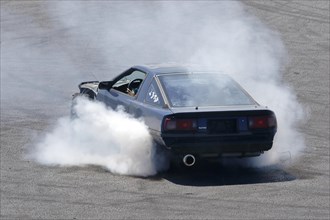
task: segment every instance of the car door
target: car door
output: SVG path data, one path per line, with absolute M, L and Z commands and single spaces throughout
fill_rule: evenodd
M 135 98 L 128 96 L 130 95 L 123 94 L 123 93 L 113 89 L 110 89 L 106 95 L 104 96 L 104 100 L 105 104 L 109 106 L 114 109 L 115 109 L 119 106 L 125 107 L 124 108 L 124 110 L 127 111 L 130 104 L 130 101 L 134 99 Z

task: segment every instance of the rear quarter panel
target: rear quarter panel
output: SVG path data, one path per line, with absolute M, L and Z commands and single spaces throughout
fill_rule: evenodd
M 157 142 L 162 143 L 162 140 L 160 135 L 161 131 L 162 121 L 164 116 L 172 114 L 172 112 L 168 109 L 156 106 L 142 102 L 135 100 L 131 102 L 131 105 L 129 111 L 130 114 L 137 118 L 141 118 L 147 126 L 149 129 L 150 133 Z

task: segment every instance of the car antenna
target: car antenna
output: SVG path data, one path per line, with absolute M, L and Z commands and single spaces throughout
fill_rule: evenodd
M 197 107 L 196 105 L 195 110 L 198 110 L 198 106 Z

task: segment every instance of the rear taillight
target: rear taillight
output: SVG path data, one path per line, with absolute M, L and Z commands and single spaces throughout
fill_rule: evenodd
M 181 119 L 165 118 L 164 125 L 164 130 L 171 131 L 176 131 L 174 130 L 181 131 L 192 131 L 197 129 L 197 121 L 194 119 Z
M 270 115 L 266 116 L 255 116 L 249 117 L 249 127 L 252 129 L 272 128 L 276 128 L 277 124 L 276 119 L 274 115 Z

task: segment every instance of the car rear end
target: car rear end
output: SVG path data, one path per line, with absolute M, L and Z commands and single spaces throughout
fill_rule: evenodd
M 161 136 L 165 145 L 174 153 L 179 154 L 192 154 L 197 156 L 206 157 L 231 156 L 257 156 L 265 151 L 270 150 L 273 144 L 273 139 L 277 129 L 276 117 L 274 113 L 268 109 L 246 110 L 214 111 L 203 111 L 194 109 L 194 111 L 184 111 L 165 116 L 163 119 Z
M 169 107 L 173 114 L 164 116 L 161 127 L 161 136 L 164 143 L 173 153 L 180 154 L 190 154 L 203 157 L 212 156 L 256 156 L 272 148 L 274 138 L 277 128 L 276 118 L 274 112 L 265 107 L 259 105 L 237 82 L 227 75 L 214 73 L 198 73 L 190 72 L 188 73 L 183 73 L 163 74 L 158 76 L 159 83 Z

